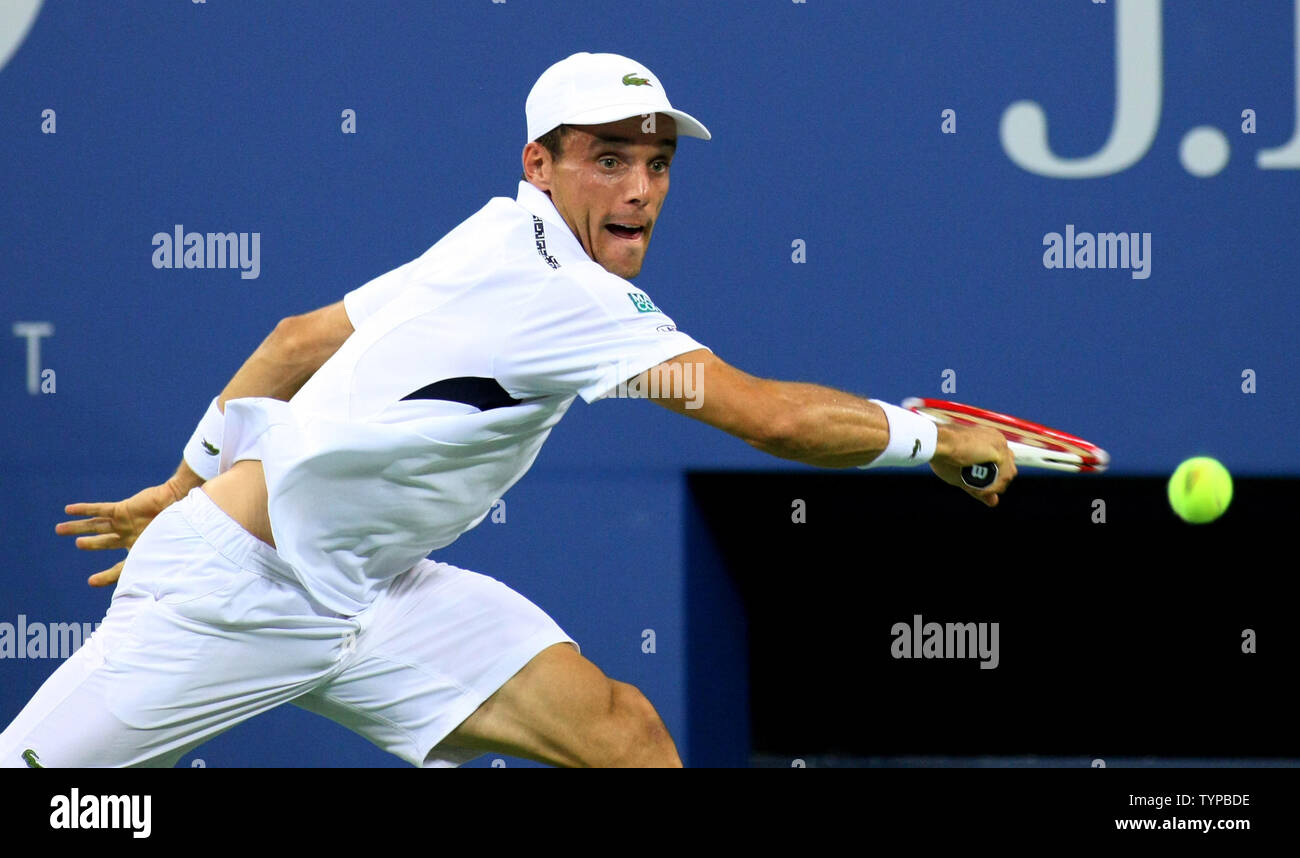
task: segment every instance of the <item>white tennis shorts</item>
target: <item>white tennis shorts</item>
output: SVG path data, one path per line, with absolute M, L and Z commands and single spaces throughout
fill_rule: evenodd
M 49 767 L 173 766 L 190 750 L 246 719 L 288 702 L 336 721 L 414 766 L 441 767 L 461 765 L 484 752 L 438 746 L 443 739 L 539 652 L 559 642 L 576 643 L 540 608 L 492 577 L 426 559 L 392 581 L 373 604 L 358 616 L 341 616 L 316 603 L 295 580 L 289 567 L 271 547 L 250 535 L 198 489 L 160 513 L 132 547 L 102 625 L 47 681 L 0 736 L 0 767 L 25 767 L 24 752 L 32 750 L 41 764 Z

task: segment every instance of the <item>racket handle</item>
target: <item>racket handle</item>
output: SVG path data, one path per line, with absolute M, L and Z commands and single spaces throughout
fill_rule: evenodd
M 960 473 L 963 481 L 967 486 L 978 489 L 984 489 L 996 481 L 998 472 L 996 463 L 988 462 L 983 464 L 968 466 L 962 469 Z

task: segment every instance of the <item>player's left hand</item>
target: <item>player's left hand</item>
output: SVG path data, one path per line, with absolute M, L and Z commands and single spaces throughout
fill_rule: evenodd
M 56 524 L 55 532 L 62 535 L 77 535 L 76 547 L 83 550 L 130 549 L 148 524 L 165 508 L 178 499 L 174 490 L 166 484 L 145 488 L 133 496 L 119 502 L 76 503 L 65 505 L 65 514 L 91 517 Z M 89 577 L 88 584 L 95 587 L 110 586 L 118 580 L 125 562 L 123 559 L 110 567 Z

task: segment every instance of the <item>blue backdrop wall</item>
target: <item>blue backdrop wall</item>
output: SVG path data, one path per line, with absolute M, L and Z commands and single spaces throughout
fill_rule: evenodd
M 493 196 L 515 195 L 527 90 L 548 65 L 577 50 L 623 52 L 655 70 L 674 103 L 711 127 L 713 141 L 682 140 L 667 205 L 638 285 L 683 328 L 728 361 L 758 375 L 823 383 L 896 402 L 908 395 L 945 396 L 1035 418 L 1099 441 L 1122 473 L 1165 473 L 1190 454 L 1212 453 L 1241 475 L 1300 473 L 1296 348 L 1300 135 L 1297 113 L 1297 9 L 1290 0 L 1053 2 L 929 0 L 913 3 L 651 0 L 615 6 L 590 0 L 395 2 L 129 2 L 110 4 L 16 0 L 0 16 L 0 298 L 8 342 L 0 358 L 0 480 L 9 550 L 0 585 L 0 621 L 98 621 L 109 597 L 82 582 L 116 558 L 82 553 L 52 532 L 66 502 L 117 499 L 168 476 L 205 405 L 281 317 L 315 308 L 417 255 Z M 735 440 L 644 403 L 613 401 L 575 407 L 506 504 L 506 522 L 482 525 L 438 557 L 502 578 L 546 608 L 608 673 L 643 687 L 680 740 L 691 737 L 686 678 L 683 473 L 692 467 L 785 468 Z M 399 764 L 345 731 L 288 707 L 235 729 L 198 752 L 208 765 Z M 260 233 L 259 273 L 154 268 L 152 236 L 182 224 L 186 230 Z M 1145 254 L 1129 268 L 1046 268 L 1045 240 L 1066 233 L 1138 233 Z M 55 665 L 54 660 L 0 659 L 0 722 L 7 723 Z M 655 630 L 655 653 L 643 652 L 644 630 Z M 355 133 L 343 133 L 346 110 L 355 111 Z

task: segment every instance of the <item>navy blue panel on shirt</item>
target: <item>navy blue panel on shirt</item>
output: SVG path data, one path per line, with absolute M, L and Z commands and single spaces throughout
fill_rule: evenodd
M 514 399 L 494 378 L 476 377 L 455 377 L 441 380 L 430 384 L 404 397 L 402 401 L 419 399 L 453 401 L 469 405 L 484 411 L 518 404 L 520 400 Z

